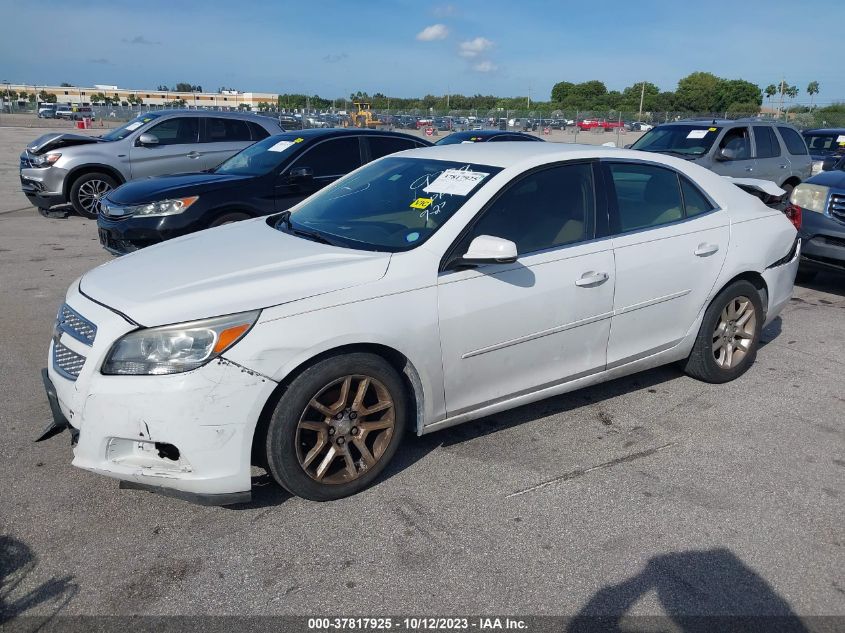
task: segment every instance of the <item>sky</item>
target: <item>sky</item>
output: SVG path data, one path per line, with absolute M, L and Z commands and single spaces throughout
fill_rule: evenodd
M 277 1 L 107 0 L 39 1 L 0 0 L 4 22 L 0 28 L 0 82 L 56 85 L 64 81 L 77 85 L 107 84 L 135 90 L 186 81 L 212 92 L 223 86 L 245 91 L 316 94 L 335 99 L 358 90 L 404 97 L 451 93 L 525 96 L 548 101 L 554 82 L 598 79 L 617 91 L 645 79 L 665 90 L 675 90 L 678 79 L 694 71 L 708 71 L 727 78 L 743 78 L 764 87 L 784 78 L 802 90 L 798 102 L 807 102 L 806 85 L 815 79 L 822 87 L 816 103 L 845 101 L 845 77 L 838 54 L 826 44 L 832 25 L 845 23 L 845 0 L 815 0 L 811 2 L 743 0 L 696 2 L 664 0 L 542 1 L 537 0 L 431 1 Z

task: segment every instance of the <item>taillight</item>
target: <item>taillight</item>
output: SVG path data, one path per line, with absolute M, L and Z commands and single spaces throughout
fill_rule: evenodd
M 794 226 L 795 226 L 796 230 L 800 230 L 802 222 L 802 208 L 793 204 L 788 204 L 786 208 L 784 209 L 784 213 Z

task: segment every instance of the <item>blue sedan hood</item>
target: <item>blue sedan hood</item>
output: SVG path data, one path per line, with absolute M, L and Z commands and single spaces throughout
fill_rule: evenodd
M 845 189 L 845 171 L 839 170 L 830 171 L 822 172 L 805 181 L 806 183 L 827 186 L 832 188 Z
M 184 197 L 197 195 L 210 190 L 217 190 L 223 187 L 234 187 L 242 185 L 245 180 L 252 178 L 251 176 L 230 175 L 209 173 L 190 173 L 156 177 L 131 181 L 117 188 L 108 195 L 109 200 L 120 205 L 129 205 L 140 204 L 177 197 Z

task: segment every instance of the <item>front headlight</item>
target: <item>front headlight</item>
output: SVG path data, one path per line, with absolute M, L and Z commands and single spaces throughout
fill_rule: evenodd
M 199 196 L 194 196 L 177 199 L 171 199 L 159 201 L 147 204 L 129 207 L 127 215 L 156 216 L 166 216 L 178 214 L 183 212 L 198 200 Z
M 246 334 L 259 317 L 260 310 L 166 326 L 136 330 L 125 335 L 114 343 L 100 371 L 107 375 L 163 375 L 184 372 L 198 368 L 226 351 Z
M 42 155 L 36 156 L 31 159 L 33 164 L 38 167 L 43 167 L 52 165 L 56 162 L 61 158 L 62 153 L 50 153 Z
M 813 184 L 803 183 L 796 186 L 793 190 L 790 196 L 790 202 L 794 205 L 800 207 L 805 210 L 821 213 L 825 213 L 825 206 L 829 191 L 829 187 Z

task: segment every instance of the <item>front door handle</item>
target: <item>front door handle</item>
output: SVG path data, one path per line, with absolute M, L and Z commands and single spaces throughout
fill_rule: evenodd
M 745 170 L 747 172 L 751 172 L 753 171 L 753 167 L 746 167 Z
M 779 167 L 781 169 L 787 169 L 788 167 L 788 166 L 784 164 L 780 164 Z
M 201 157 L 201 153 L 194 151 L 192 151 L 185 155 L 187 156 L 187 157 L 192 159 L 196 159 Z
M 579 279 L 575 281 L 575 285 L 581 287 L 591 287 L 600 285 L 609 279 L 609 275 L 604 272 L 598 272 L 590 271 L 583 274 Z
M 719 250 L 719 246 L 715 244 L 701 243 L 694 252 L 695 256 L 704 257 L 714 254 Z

